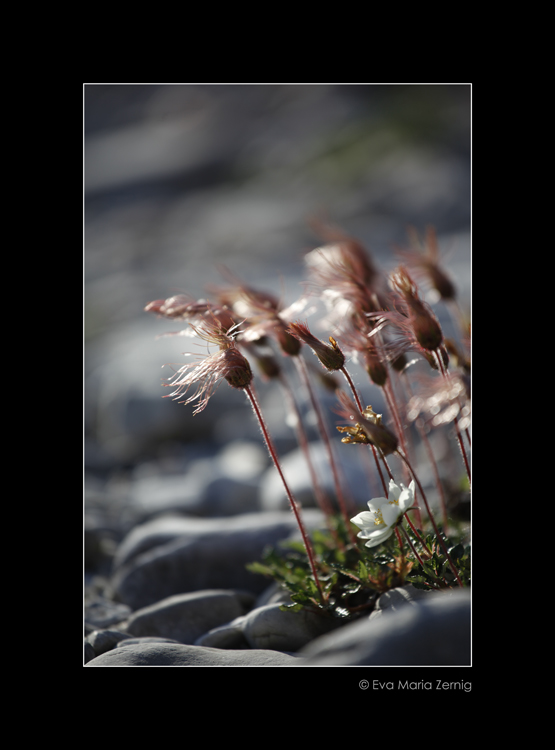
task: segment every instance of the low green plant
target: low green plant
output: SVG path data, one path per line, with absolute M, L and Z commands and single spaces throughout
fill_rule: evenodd
M 338 618 L 353 619 L 371 612 L 379 595 L 393 588 L 409 584 L 419 589 L 432 590 L 452 588 L 456 583 L 447 557 L 432 533 L 425 537 L 413 535 L 413 543 L 419 559 L 415 559 L 415 554 L 394 535 L 371 551 L 361 543 L 353 544 L 340 515 L 330 518 L 332 530 L 317 530 L 310 536 L 317 563 L 318 574 L 325 598 L 320 599 L 308 566 L 304 546 L 301 542 L 289 540 L 282 542 L 277 548 L 269 547 L 264 550 L 261 560 L 248 564 L 248 569 L 275 581 L 290 595 L 291 603 L 282 604 L 281 609 L 297 611 L 304 607 Z M 442 534 L 445 545 L 464 586 L 470 586 L 470 544 L 465 544 L 466 531 L 452 534 L 450 539 Z

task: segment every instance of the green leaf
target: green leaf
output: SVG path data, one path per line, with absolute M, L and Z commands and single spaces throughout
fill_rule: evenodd
M 287 540 L 286 542 L 282 543 L 282 547 L 298 552 L 305 557 L 306 555 L 306 549 L 303 542 L 298 541 L 294 540 Z
M 318 597 L 319 593 L 318 588 L 315 582 L 312 578 L 308 578 L 306 581 L 308 592 L 309 592 L 311 596 L 315 596 Z
M 361 558 L 358 562 L 357 570 L 358 576 L 360 579 L 364 581 L 368 580 L 369 575 L 366 566 Z
M 302 604 L 306 603 L 309 601 L 309 597 L 307 596 L 306 592 L 302 591 L 295 591 L 290 594 L 290 596 L 291 600 Z
M 350 570 L 349 570 L 342 565 L 335 563 L 330 563 L 330 566 L 334 569 L 353 580 L 357 581 L 359 583 L 363 583 L 358 576 Z
M 247 570 L 251 572 L 261 574 L 267 576 L 274 576 L 274 570 L 269 566 L 258 562 L 254 562 L 246 565 Z

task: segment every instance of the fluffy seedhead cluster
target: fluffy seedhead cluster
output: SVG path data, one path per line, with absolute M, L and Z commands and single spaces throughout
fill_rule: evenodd
M 270 553 L 264 564 L 256 561 L 251 569 L 274 577 L 290 590 L 293 607 L 312 607 L 336 616 L 349 617 L 372 606 L 375 592 L 408 582 L 427 589 L 470 585 L 468 525 L 462 528 L 445 487 L 470 486 L 470 350 L 467 325 L 457 304 L 456 289 L 441 264 L 435 231 L 428 229 L 422 243 L 413 229 L 409 231 L 410 248 L 398 251 L 399 263 L 391 273 L 383 273 L 360 242 L 331 227 L 323 228 L 324 243 L 305 255 L 307 278 L 302 296 L 286 308 L 274 294 L 251 288 L 223 268 L 228 285 L 212 289 L 212 299 L 197 299 L 181 294 L 147 304 L 145 311 L 188 325 L 167 335 L 194 336 L 208 347 L 206 355 L 182 365 L 164 385 L 173 389 L 169 397 L 195 406 L 194 414 L 203 410 L 221 381 L 247 394 L 301 531 L 304 559 L 298 559 L 299 549 L 282 556 Z M 313 483 L 315 497 L 327 522 L 327 534 L 307 535 L 300 506 L 291 493 L 256 395 L 254 372 L 282 386 Z M 368 497 L 368 510 L 356 511 L 345 494 L 336 456 L 351 447 L 338 448 L 325 426 L 314 365 L 335 393 L 338 443 L 366 451 L 369 467 L 384 490 L 381 497 Z M 322 490 L 296 400 L 299 387 L 304 388 L 312 403 L 333 478 L 335 497 L 330 500 Z M 429 435 L 437 428 L 457 446 L 455 476 L 441 477 Z M 419 478 L 414 457 L 424 447 L 434 479 L 434 511 Z M 377 414 L 362 397 L 348 368 L 351 362 L 361 365 L 369 379 L 361 389 L 387 406 L 383 414 Z M 436 292 L 436 303 L 453 312 L 454 338 L 446 339 L 436 312 L 426 298 L 427 289 Z

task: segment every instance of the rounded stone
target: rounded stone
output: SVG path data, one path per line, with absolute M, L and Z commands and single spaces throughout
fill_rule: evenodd
M 469 666 L 471 661 L 471 603 L 469 590 L 463 589 L 417 601 L 411 606 L 403 605 L 397 610 L 387 610 L 378 618 L 360 620 L 347 625 L 336 632 L 320 637 L 301 650 L 305 665 L 364 666 Z
M 196 640 L 195 645 L 224 649 L 250 649 L 251 647 L 244 635 L 242 625 L 245 617 L 239 617 L 232 621 L 209 631 Z
M 341 621 L 314 611 L 303 609 L 298 612 L 290 611 L 281 609 L 282 604 L 276 603 L 263 606 L 253 610 L 244 617 L 242 623 L 242 628 L 245 638 L 252 648 L 268 648 L 280 651 L 295 652 L 316 638 L 335 629 L 341 625 Z
M 133 540 L 123 540 L 121 554 L 116 557 L 115 567 L 108 588 L 112 597 L 126 604 L 133 610 L 147 606 L 172 595 L 207 589 L 242 589 L 257 595 L 267 587 L 267 579 L 248 570 L 246 565 L 260 559 L 266 546 L 275 546 L 282 540 L 288 538 L 298 530 L 292 513 L 272 513 L 254 513 L 222 519 L 163 519 L 152 524 L 145 524 L 143 528 L 136 527 L 131 533 Z M 314 511 L 303 518 L 308 529 L 321 524 L 321 514 Z
M 224 590 L 202 590 L 168 597 L 154 604 L 135 611 L 127 621 L 126 632 L 137 637 L 151 636 L 169 638 L 185 644 L 194 644 L 199 637 L 211 629 L 224 624 L 244 614 L 254 601 L 253 597 L 246 594 Z
M 85 666 L 90 667 L 131 666 L 288 666 L 296 665 L 297 657 L 271 650 L 252 649 L 246 650 L 227 650 L 191 645 L 162 642 L 147 642 L 119 647 L 89 661 Z
M 437 596 L 441 596 L 441 592 L 419 589 L 411 585 L 405 585 L 405 586 L 394 588 L 380 595 L 372 612 L 369 617 L 370 621 L 381 617 L 387 611 L 398 611 L 401 607 L 415 604 L 419 601 L 430 600 L 431 597 Z
M 119 642 L 130 637 L 129 634 L 118 630 L 96 630 L 87 636 L 87 640 L 91 645 L 94 651 L 94 655 L 98 656 L 116 647 Z

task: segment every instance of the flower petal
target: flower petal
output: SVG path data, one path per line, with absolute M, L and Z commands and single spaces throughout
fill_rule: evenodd
M 382 506 L 384 504 L 388 502 L 388 499 L 383 497 L 377 497 L 379 498 L 374 498 L 367 503 L 368 506 L 371 512 L 375 512 L 379 510 Z
M 382 517 L 387 526 L 391 526 L 395 523 L 402 512 L 402 509 L 398 505 L 394 504 L 388 504 L 382 507 Z
M 393 531 L 392 527 L 386 527 L 383 532 L 379 533 L 376 537 L 366 542 L 365 546 L 370 548 L 376 546 L 380 544 L 390 537 Z
M 399 486 L 392 480 L 390 480 L 389 487 L 388 500 L 394 502 L 398 501 L 401 494 L 403 485 Z
M 374 526 L 375 514 L 367 511 L 363 511 L 350 519 L 352 523 L 358 526 L 363 529 L 369 526 Z
M 414 504 L 415 494 L 415 484 L 413 479 L 408 488 L 404 487 L 399 500 L 399 505 L 404 512 L 406 510 Z
M 380 513 L 384 506 L 387 506 L 389 502 L 387 498 L 379 497 L 381 498 L 376 498 L 368 502 L 368 506 L 373 514 Z

